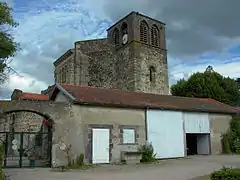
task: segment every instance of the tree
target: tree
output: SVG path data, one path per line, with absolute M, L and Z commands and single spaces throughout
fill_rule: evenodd
M 211 98 L 224 103 L 235 106 L 239 106 L 240 104 L 240 92 L 237 85 L 236 81 L 228 77 L 224 77 L 218 73 L 213 71 L 213 69 L 208 67 L 204 73 L 197 72 L 190 76 L 188 80 L 182 79 L 179 81 L 174 85 L 172 85 L 171 90 L 172 95 L 177 96 L 189 97 L 206 98 Z
M 7 61 L 10 57 L 13 57 L 15 53 L 18 49 L 18 44 L 15 42 L 14 41 L 12 35 L 10 34 L 10 30 L 18 25 L 14 20 L 11 14 L 12 13 L 12 9 L 4 2 L 0 2 L 0 83 L 3 83 L 7 78 L 7 70 L 9 69 Z

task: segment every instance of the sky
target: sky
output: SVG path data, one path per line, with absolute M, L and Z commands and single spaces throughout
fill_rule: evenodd
M 225 76 L 229 76 L 232 78 L 240 77 L 240 25 L 239 21 L 240 15 L 240 0 L 234 0 L 229 1 L 223 0 L 203 0 L 199 1 L 187 0 L 115 0 L 5 0 L 13 9 L 13 14 L 14 18 L 20 25 L 12 31 L 16 42 L 20 43 L 21 49 L 11 61 L 11 66 L 19 74 L 11 73 L 8 81 L 0 90 L 0 99 L 8 99 L 15 88 L 28 92 L 38 93 L 54 83 L 53 73 L 54 69 L 53 62 L 66 51 L 73 47 L 75 41 L 98 38 L 102 38 L 106 36 L 106 29 L 131 11 L 136 11 L 160 20 L 166 23 L 166 31 L 168 55 L 169 78 L 170 84 L 176 83 L 179 79 L 189 77 L 192 73 L 204 71 L 208 65 L 212 65 L 214 70 Z

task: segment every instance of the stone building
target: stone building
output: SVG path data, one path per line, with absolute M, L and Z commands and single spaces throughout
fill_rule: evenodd
M 0 120 L 1 121 L 0 126 L 1 131 L 8 132 L 6 131 L 23 132 L 37 132 L 40 130 L 42 123 L 44 119 L 43 117 L 35 113 L 29 112 L 25 112 L 20 111 L 22 112 L 15 112 L 8 114 L 4 117 L 1 117 Z M 40 94 L 22 92 L 22 91 L 18 89 L 15 89 L 12 94 L 11 99 L 12 100 L 31 101 L 48 101 L 49 99 L 48 95 Z
M 236 112 L 232 107 L 214 100 L 206 98 L 197 98 L 181 97 L 166 95 L 161 95 L 146 93 L 132 92 L 76 85 L 64 84 L 56 84 L 52 94 L 50 100 L 60 103 L 66 102 L 71 105 L 71 116 L 60 124 L 56 124 L 56 128 L 64 143 L 72 145 L 71 151 L 73 160 L 81 153 L 83 153 L 87 162 L 94 163 L 116 163 L 122 161 L 122 153 L 137 152 L 140 145 L 151 142 L 157 155 L 156 158 L 173 158 L 196 154 L 201 155 L 217 154 L 221 152 L 221 135 L 227 131 L 232 117 Z M 53 160 L 55 164 L 61 158 L 61 154 L 57 149 L 57 145 L 53 145 Z
M 165 31 L 165 24 L 159 21 L 138 13 L 136 12 L 132 12 L 107 29 L 107 38 L 101 39 L 95 39 L 83 41 L 78 41 L 74 43 L 74 47 L 66 52 L 54 62 L 55 70 L 55 82 L 58 83 L 93 86 L 98 87 L 111 88 L 134 92 L 143 92 L 159 94 L 169 94 L 168 69 Z

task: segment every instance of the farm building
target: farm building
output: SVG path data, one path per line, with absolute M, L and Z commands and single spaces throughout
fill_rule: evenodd
M 84 153 L 87 162 L 94 163 L 112 163 L 121 161 L 121 152 L 132 152 L 137 151 L 139 145 L 149 142 L 153 145 L 157 158 L 168 158 L 183 157 L 189 155 L 203 155 L 216 154 L 221 152 L 221 134 L 227 131 L 232 115 L 237 113 L 232 107 L 214 100 L 210 99 L 190 98 L 132 92 L 124 92 L 116 90 L 88 87 L 76 85 L 56 84 L 50 99 L 57 102 L 70 102 L 74 118 L 70 121 L 72 136 L 67 138 L 72 145 L 73 154 Z

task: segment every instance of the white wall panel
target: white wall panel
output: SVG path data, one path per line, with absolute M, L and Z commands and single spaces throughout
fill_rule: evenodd
M 151 142 L 154 148 L 155 153 L 157 158 L 167 158 L 180 157 L 184 157 L 184 140 L 183 121 L 182 112 L 169 111 L 153 110 L 147 110 L 147 130 L 148 142 Z
M 185 130 L 185 133 L 210 133 L 210 127 L 209 114 L 207 113 L 196 113 L 184 112 L 183 114 Z

